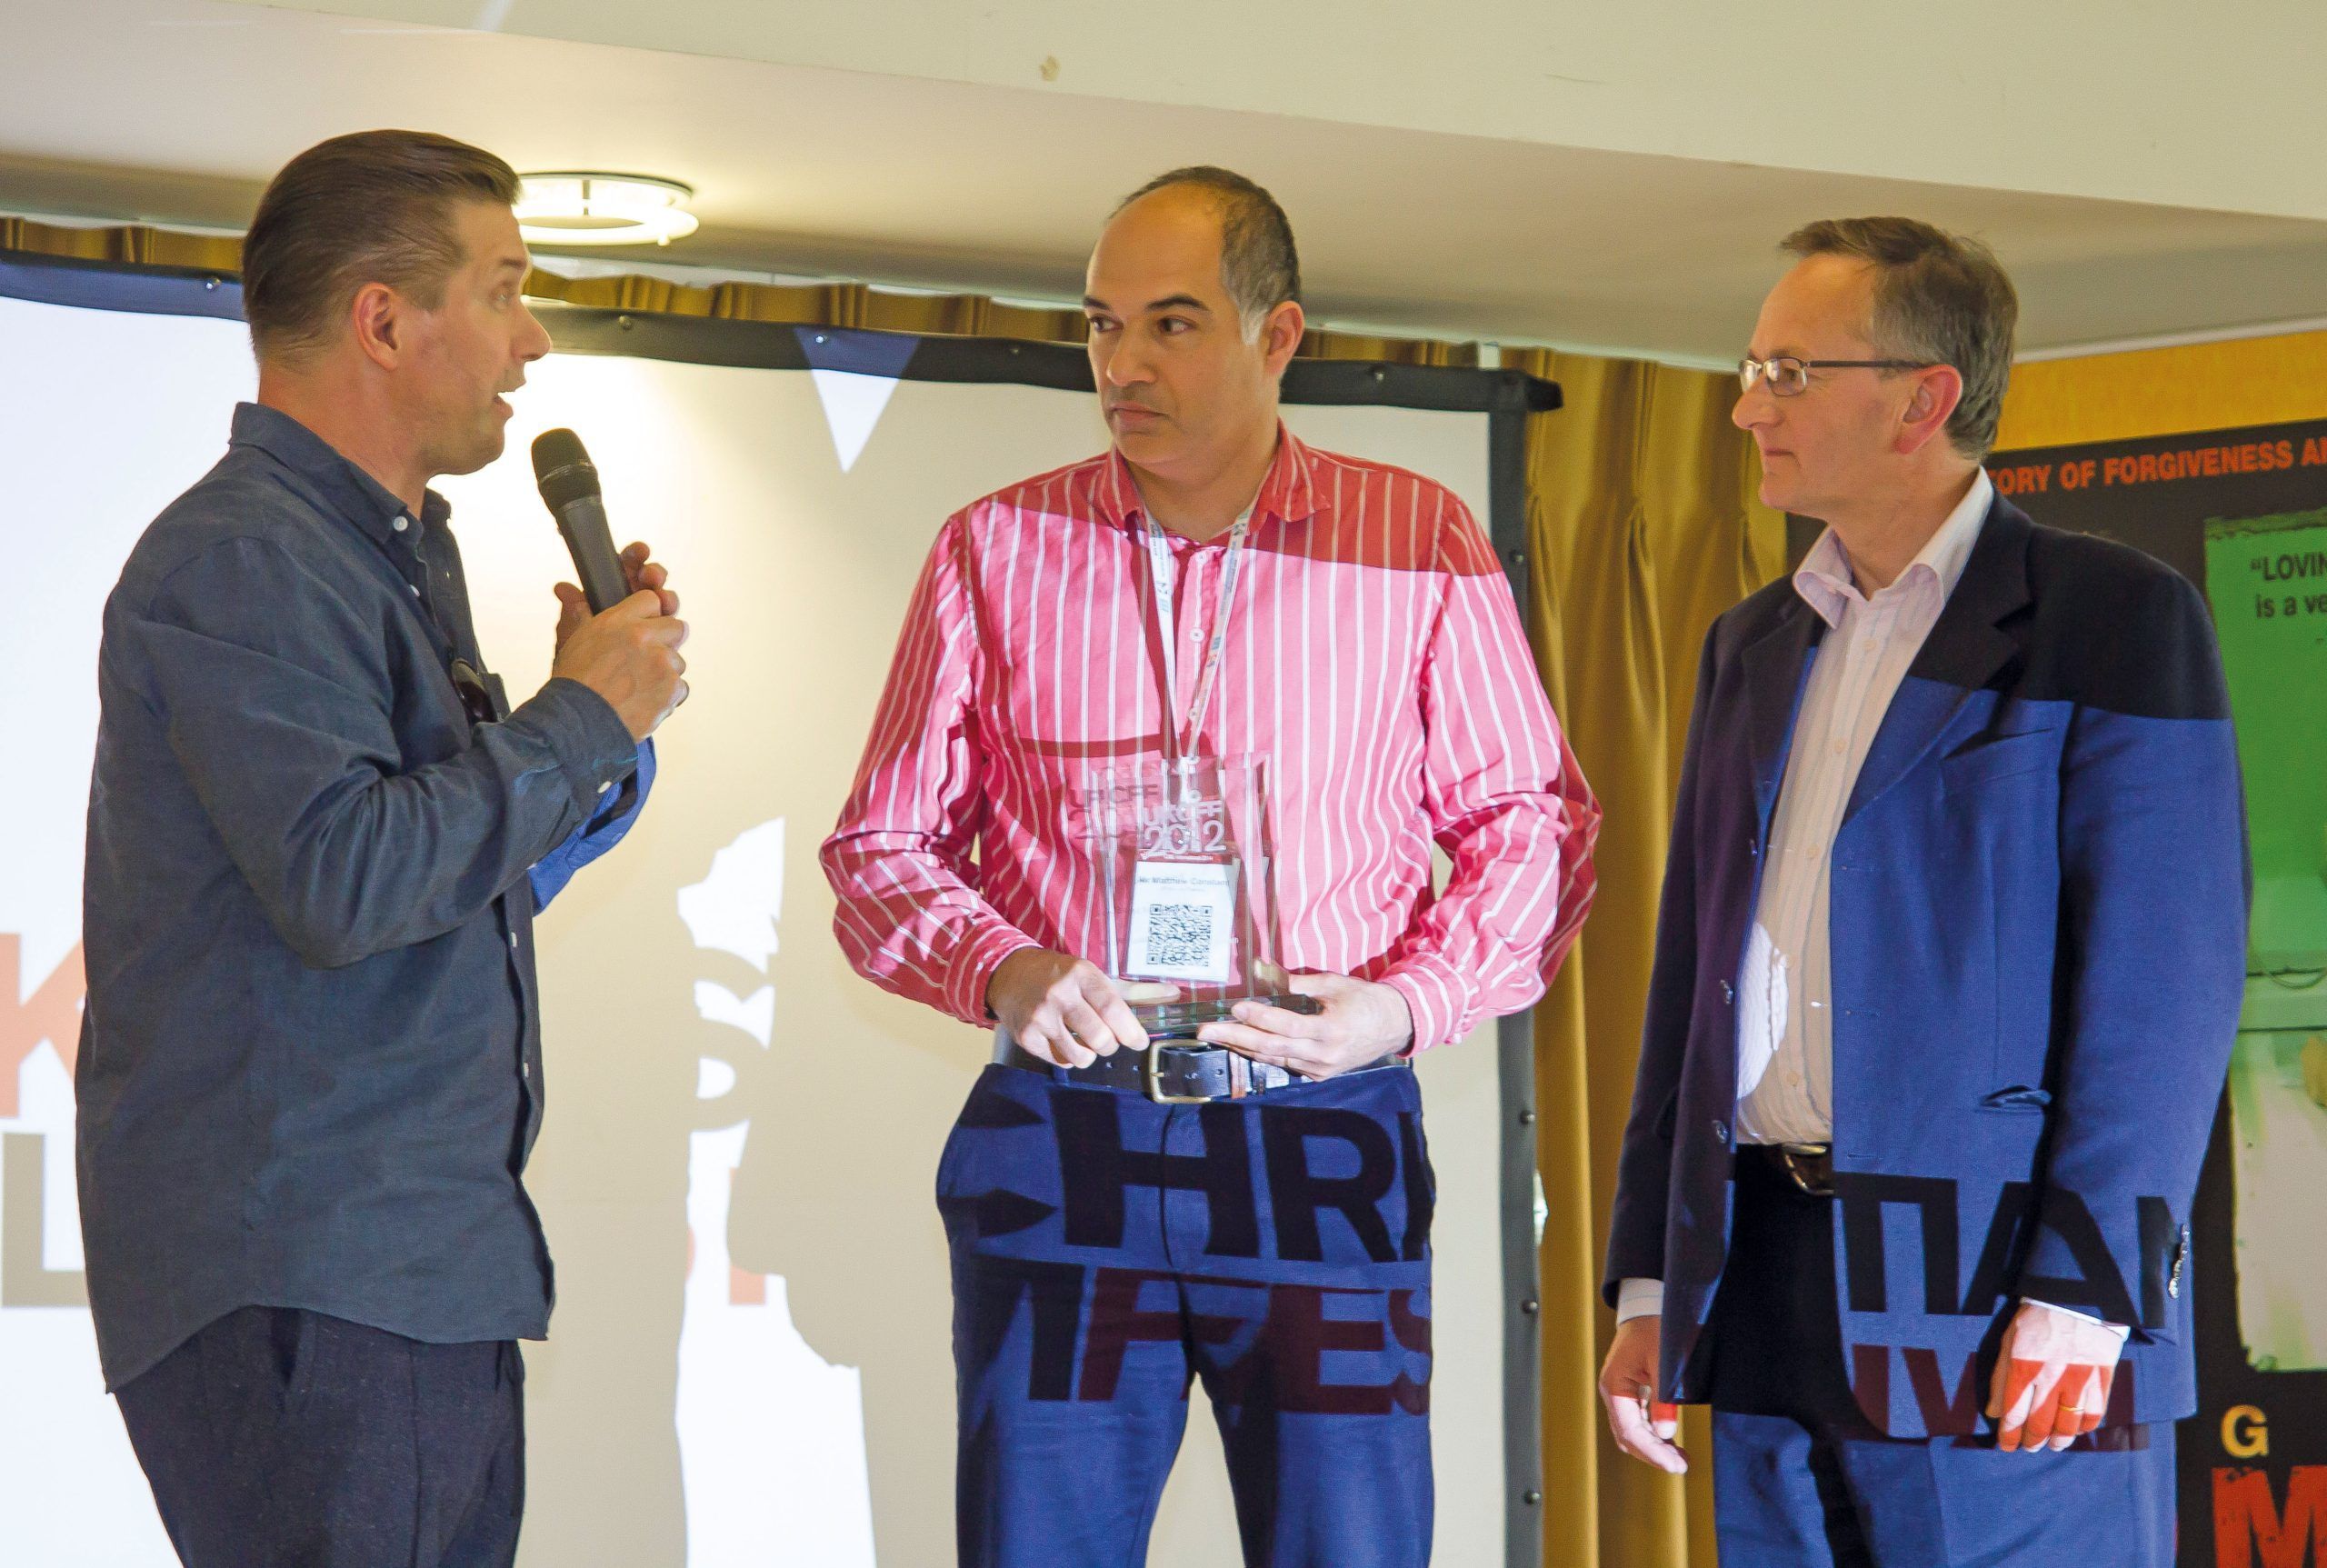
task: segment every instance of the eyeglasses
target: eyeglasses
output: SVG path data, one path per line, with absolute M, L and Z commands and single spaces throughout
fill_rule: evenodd
M 1749 393 L 1765 378 L 1773 396 L 1795 396 L 1807 389 L 1811 370 L 1846 368 L 1902 369 L 1933 368 L 1933 363 L 1890 359 L 1852 360 L 1807 360 L 1789 355 L 1759 360 L 1749 357 L 1740 360 L 1737 372 L 1743 391 Z
M 451 662 L 449 674 L 466 716 L 474 725 L 495 723 L 498 718 L 492 697 L 481 672 L 464 659 L 456 658 Z

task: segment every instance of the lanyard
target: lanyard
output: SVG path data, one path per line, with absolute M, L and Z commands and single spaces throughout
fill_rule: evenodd
M 1164 731 L 1168 759 L 1183 765 L 1191 755 L 1216 683 L 1252 512 L 1249 506 L 1232 527 L 1223 566 L 1219 599 L 1200 673 L 1183 721 L 1178 719 L 1177 630 L 1174 610 L 1174 564 L 1165 534 L 1151 516 L 1145 519 L 1146 544 L 1156 612 L 1155 640 L 1159 644 L 1164 701 Z

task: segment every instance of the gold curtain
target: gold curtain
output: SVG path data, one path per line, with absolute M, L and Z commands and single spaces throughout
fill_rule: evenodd
M 528 295 L 584 306 L 730 319 L 933 335 L 972 335 L 1080 344 L 1085 335 L 1080 310 L 1010 305 L 983 295 L 902 293 L 850 282 L 780 285 L 734 282 L 702 287 L 637 275 L 573 279 L 536 268 L 524 285 Z M 99 261 L 213 270 L 230 276 L 240 270 L 240 239 L 129 225 L 85 228 L 47 225 L 18 217 L 0 217 L 0 253 L 14 251 Z M 1477 344 L 1311 330 L 1299 351 L 1302 357 L 1472 367 L 1480 362 Z
M 45 225 L 17 217 L 0 216 L 0 253 L 15 251 L 103 262 L 205 269 L 233 275 L 240 267 L 240 243 L 238 237 L 194 235 L 140 226 L 83 228 Z
M 698 288 L 640 275 L 573 280 L 536 270 L 527 284 L 528 294 L 579 305 L 766 322 L 941 335 L 975 335 L 1080 344 L 1086 335 L 1080 310 L 1017 306 L 980 295 L 903 294 L 847 283 L 777 285 L 734 283 Z M 1312 331 L 1305 335 L 1300 353 L 1303 357 L 1383 361 L 1414 365 L 1474 366 L 1479 359 L 1476 345 Z
M 1014 306 L 978 295 L 907 294 L 878 290 L 861 284 L 834 283 L 785 285 L 733 283 L 698 287 L 641 275 L 571 279 L 536 268 L 525 285 L 528 295 L 582 306 L 760 322 L 910 333 L 992 336 L 1059 342 L 1081 342 L 1084 325 L 1080 311 Z
M 1595 858 L 1600 885 L 1593 916 L 1536 1020 L 1539 1154 L 1549 1215 L 1542 1251 L 1546 1562 L 1563 1568 L 1711 1568 L 1713 1563 L 1707 1423 L 1701 1409 L 1685 1412 L 1683 1441 L 1696 1459 L 1687 1478 L 1675 1482 L 1619 1453 L 1609 1440 L 1593 1390 L 1613 1320 L 1597 1293 L 1619 1143 L 1627 1115 L 1653 950 L 1656 909 L 1701 644 L 1713 618 L 1783 570 L 1784 519 L 1753 499 L 1759 469 L 1748 438 L 1728 422 L 1735 385 L 1728 376 L 1627 361 L 1529 351 L 1503 362 L 1561 384 L 1566 408 L 1531 419 L 1527 450 L 1531 634 L 1551 697 L 1605 814 Z

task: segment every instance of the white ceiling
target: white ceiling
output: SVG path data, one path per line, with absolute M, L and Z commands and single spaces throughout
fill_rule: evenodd
M 1986 191 L 1363 125 L 363 21 L 213 0 L 3 0 L 8 91 L 0 96 L 0 209 L 240 227 L 270 171 L 305 145 L 345 130 L 391 124 L 437 129 L 490 147 L 523 168 L 598 166 L 672 176 L 696 186 L 702 232 L 643 259 L 1072 299 L 1091 237 L 1117 195 L 1159 169 L 1191 161 L 1223 162 L 1271 185 L 1295 220 L 1315 315 L 1404 332 L 1574 345 L 1713 361 L 1733 357 L 1779 264 L 1773 241 L 1802 220 L 1843 213 L 1904 211 L 1987 236 L 2023 291 L 2026 349 L 2327 316 L 2327 223 L 2061 196 Z

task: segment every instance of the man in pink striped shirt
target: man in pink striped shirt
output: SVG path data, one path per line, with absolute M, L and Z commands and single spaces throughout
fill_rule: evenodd
M 853 794 L 822 854 L 849 960 L 877 984 L 997 1033 L 996 1060 L 975 1085 L 941 1161 L 937 1189 L 954 1262 L 960 1560 L 974 1565 L 1138 1563 L 1184 1422 L 1189 1379 L 1203 1378 L 1223 1437 L 1249 1564 L 1423 1564 L 1432 1508 L 1427 1422 L 1430 1177 L 1410 1056 L 1536 1000 L 1586 913 L 1598 812 L 1550 713 L 1497 560 L 1477 524 L 1445 489 L 1410 473 L 1306 448 L 1278 423 L 1277 383 L 1304 332 L 1291 228 L 1264 190 L 1226 171 L 1197 167 L 1160 176 L 1118 208 L 1092 257 L 1085 304 L 1094 377 L 1114 440 L 1111 453 L 984 498 L 946 521 L 917 587 Z M 1190 1038 L 1152 1045 L 1108 960 L 1102 873 L 1071 814 L 1095 770 L 1167 754 L 1266 758 L 1281 956 L 1310 1013 L 1246 1000 Z M 1433 891 L 1432 844 L 1451 855 L 1449 885 Z

